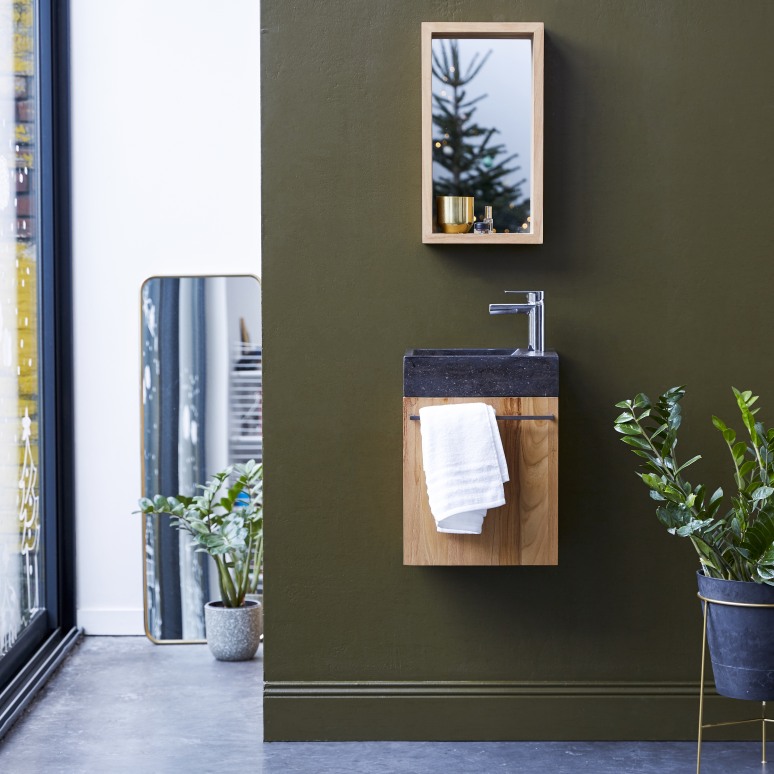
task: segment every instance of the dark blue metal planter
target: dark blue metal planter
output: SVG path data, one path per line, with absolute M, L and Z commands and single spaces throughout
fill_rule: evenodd
M 697 575 L 700 597 L 710 600 L 707 613 L 707 639 L 717 693 L 731 698 L 761 701 L 774 701 L 774 587 L 752 582 L 731 581 L 705 577 L 700 571 Z M 762 604 L 769 607 L 754 607 Z

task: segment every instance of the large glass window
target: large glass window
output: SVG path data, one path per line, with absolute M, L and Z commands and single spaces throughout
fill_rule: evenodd
M 40 200 L 39 153 L 37 50 L 37 18 L 33 0 L 1 0 L 0 5 L 0 657 L 7 652 L 45 604 L 42 577 L 42 544 L 38 469 L 39 461 L 38 289 Z
M 72 529 L 72 485 L 71 332 L 69 240 L 69 141 L 67 111 L 67 0 L 0 0 L 0 737 L 4 734 L 75 640 Z

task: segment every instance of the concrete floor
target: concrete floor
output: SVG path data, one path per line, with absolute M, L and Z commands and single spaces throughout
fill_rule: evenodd
M 695 771 L 695 743 L 526 743 L 420 743 L 382 742 L 360 743 L 262 743 L 262 648 L 255 660 L 244 663 L 215 662 L 205 646 L 155 646 L 142 637 L 85 637 L 0 745 L 0 773 L 7 774 L 200 774 L 243 771 L 252 774 L 624 774 L 689 774 Z M 768 769 L 774 774 L 774 762 L 762 768 L 758 743 L 709 743 L 704 746 L 702 774 L 761 774 Z

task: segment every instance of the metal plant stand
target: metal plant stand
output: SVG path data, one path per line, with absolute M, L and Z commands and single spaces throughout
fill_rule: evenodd
M 701 772 L 701 756 L 703 729 L 725 726 L 753 724 L 761 724 L 762 763 L 766 765 L 766 724 L 774 722 L 774 719 L 766 718 L 766 701 L 761 702 L 762 706 L 760 717 L 744 720 L 713 723 L 707 724 L 703 723 L 705 666 L 707 635 L 707 625 L 709 604 L 716 604 L 736 607 L 757 608 L 774 608 L 774 604 L 758 604 L 733 602 L 718 600 L 706 597 L 699 592 L 698 596 L 703 602 L 703 630 L 701 668 L 699 712 L 697 756 L 697 774 Z

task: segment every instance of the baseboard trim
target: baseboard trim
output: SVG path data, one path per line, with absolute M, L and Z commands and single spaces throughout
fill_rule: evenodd
M 607 696 L 615 695 L 628 696 L 664 695 L 683 696 L 689 695 L 698 696 L 698 682 L 621 683 L 613 682 L 516 682 L 507 681 L 390 682 L 377 681 L 329 682 L 272 681 L 265 683 L 264 696 L 268 698 L 306 697 L 377 696 L 391 697 L 398 696 L 454 696 L 458 697 L 477 696 Z
M 145 634 L 144 619 L 144 612 L 142 608 L 109 609 L 105 608 L 79 608 L 77 612 L 78 625 L 87 635 L 108 636 L 141 636 Z
M 695 740 L 698 720 L 698 682 L 391 682 L 366 681 L 348 682 L 268 681 L 264 690 L 264 738 L 268 741 L 352 741 L 379 740 L 428 741 L 671 740 Z M 725 699 L 707 685 L 705 699 L 705 718 L 735 720 L 754 716 L 761 708 L 756 704 Z M 715 733 L 713 739 L 755 739 L 755 731 L 732 726 Z

